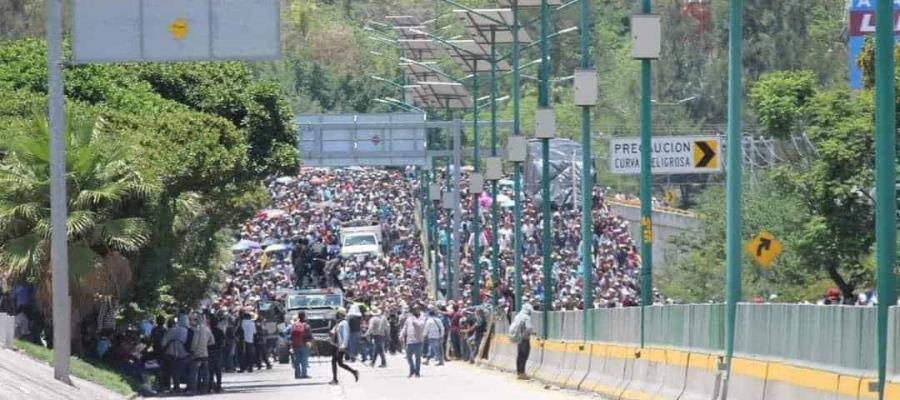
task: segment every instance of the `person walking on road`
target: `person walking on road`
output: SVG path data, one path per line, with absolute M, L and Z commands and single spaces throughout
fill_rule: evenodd
M 295 379 L 309 379 L 308 371 L 309 365 L 309 343 L 313 338 L 311 329 L 306 320 L 305 312 L 300 311 L 293 323 L 285 331 L 285 335 L 290 338 L 291 345 L 293 352 L 293 366 Z
M 512 342 L 517 343 L 516 371 L 517 369 L 518 379 L 523 380 L 529 379 L 525 371 L 526 364 L 530 354 L 530 338 L 533 333 L 533 327 L 531 319 L 533 308 L 530 303 L 524 303 L 522 308 L 513 321 L 509 328 L 509 335 Z
M 387 321 L 379 309 L 373 309 L 366 334 L 373 341 L 373 348 L 371 364 L 374 367 L 379 355 L 381 359 L 380 368 L 386 368 L 386 364 L 385 349 L 389 332 L 389 327 Z
M 336 312 L 336 325 L 332 330 L 330 336 L 334 349 L 331 362 L 333 379 L 329 384 L 337 386 L 338 382 L 337 368 L 340 367 L 350 372 L 354 377 L 355 381 L 359 381 L 359 371 L 355 370 L 344 363 L 344 359 L 347 353 L 348 347 L 350 343 L 350 328 L 348 323 L 345 318 L 345 312 L 343 309 Z
M 190 357 L 189 351 L 187 318 L 183 315 L 178 317 L 177 325 L 166 331 L 161 344 L 165 352 L 167 368 L 168 369 L 165 380 L 161 386 L 161 390 L 166 390 L 170 388 L 172 392 L 178 392 L 180 384 Z M 172 384 L 171 388 L 169 385 L 170 381 Z
M 400 333 L 401 342 L 405 344 L 406 348 L 406 356 L 410 370 L 409 377 L 420 377 L 422 352 L 425 338 L 425 329 L 424 322 L 421 317 L 421 313 L 418 307 L 414 307 L 410 316 L 407 317 Z
M 436 310 L 431 310 L 425 324 L 426 339 L 428 346 L 428 353 L 425 361 L 425 365 L 428 365 L 430 359 L 434 358 L 436 361 L 438 366 L 444 365 L 442 340 L 444 336 L 444 329 L 443 324 Z
M 255 363 L 256 359 L 255 344 L 254 344 L 257 333 L 256 327 L 249 313 L 245 312 L 243 315 L 238 328 L 239 329 L 240 345 L 243 350 L 241 353 L 240 368 L 239 372 L 253 372 L 253 367 Z
M 209 319 L 210 331 L 212 331 L 214 342 L 208 347 L 209 357 L 209 391 L 218 393 L 222 391 L 222 375 L 225 344 L 225 333 L 221 326 L 222 323 L 217 316 L 213 315 Z
M 194 316 L 191 322 L 193 332 L 191 344 L 191 363 L 189 368 L 188 391 L 194 394 L 200 394 L 200 387 L 209 387 L 209 357 L 208 348 L 215 343 L 213 333 L 207 325 L 205 318 L 201 316 Z

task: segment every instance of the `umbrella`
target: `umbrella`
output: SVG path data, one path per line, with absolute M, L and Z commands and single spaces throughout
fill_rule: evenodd
M 507 179 L 502 179 L 498 181 L 498 184 L 501 186 L 513 186 L 514 184 L 515 183 L 511 180 Z
M 487 192 L 483 192 L 479 200 L 481 207 L 485 208 L 489 208 L 492 204 L 492 199 L 490 195 L 489 196 Z
M 288 176 L 282 176 L 284 177 L 280 177 L 275 180 L 277 183 L 284 184 L 289 184 L 294 182 L 296 180 L 292 177 Z
M 279 218 L 283 217 L 287 215 L 287 212 L 283 210 L 277 209 L 269 209 L 267 210 L 263 210 L 262 212 L 265 217 L 271 219 Z
M 515 206 L 515 202 L 511 200 L 506 201 L 504 202 L 500 202 L 498 198 L 498 201 L 501 207 L 506 208 L 512 208 Z
M 261 247 L 259 243 L 250 240 L 242 239 L 232 247 L 232 251 L 244 251 L 250 249 L 257 249 Z
M 275 244 L 279 243 L 279 241 L 273 238 L 265 238 L 267 239 L 263 240 L 260 247 L 268 247 Z
M 286 244 L 282 243 L 276 243 L 266 247 L 264 251 L 268 253 L 270 252 L 274 252 L 285 251 L 290 250 L 292 247 Z
M 314 185 L 319 185 L 324 183 L 326 182 L 322 179 L 317 177 L 311 178 L 309 182 Z
M 506 195 L 502 194 L 498 194 L 497 197 L 497 202 L 501 204 L 512 201 L 510 197 Z

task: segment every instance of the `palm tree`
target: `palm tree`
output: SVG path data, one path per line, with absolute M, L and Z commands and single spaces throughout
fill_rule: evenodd
M 70 273 L 70 278 L 77 286 L 80 279 L 87 276 L 107 258 L 119 258 L 135 252 L 147 243 L 149 236 L 146 221 L 140 217 L 143 203 L 156 195 L 158 189 L 156 185 L 148 183 L 129 161 L 129 146 L 127 141 L 108 132 L 104 121 L 73 118 L 67 121 L 65 133 L 68 207 L 67 229 Z M 31 126 L 0 145 L 0 151 L 6 155 L 0 160 L 0 271 L 14 279 L 36 283 L 39 287 L 48 285 L 50 274 L 50 226 L 49 131 L 45 117 L 35 117 Z

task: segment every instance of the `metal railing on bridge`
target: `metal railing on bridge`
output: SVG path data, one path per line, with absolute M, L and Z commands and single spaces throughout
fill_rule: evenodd
M 850 371 L 863 375 L 875 375 L 877 365 L 875 328 L 877 319 L 875 307 L 831 306 L 780 304 L 745 304 L 738 305 L 735 345 L 735 354 L 757 358 L 782 360 L 791 363 L 841 372 Z M 725 304 L 696 304 L 656 306 L 646 308 L 645 342 L 647 346 L 666 347 L 717 354 L 725 352 Z M 586 316 L 592 320 L 586 333 L 583 328 L 583 313 L 579 311 L 551 312 L 549 322 L 549 339 L 573 342 L 584 341 L 639 345 L 641 325 L 640 307 L 590 310 Z M 900 374 L 900 307 L 893 307 L 890 314 L 888 356 L 888 374 Z M 544 322 L 541 313 L 534 313 L 532 318 L 536 332 L 541 332 Z M 504 319 L 496 325 L 497 332 L 505 334 L 508 324 Z

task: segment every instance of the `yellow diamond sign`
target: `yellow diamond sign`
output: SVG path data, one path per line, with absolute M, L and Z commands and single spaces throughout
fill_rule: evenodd
M 174 39 L 178 40 L 182 40 L 187 36 L 189 29 L 188 21 L 183 18 L 176 18 L 169 26 L 169 31 Z
M 769 267 L 777 256 L 783 251 L 783 244 L 775 238 L 772 234 L 764 230 L 748 243 L 745 249 L 750 256 L 760 265 L 765 268 Z

